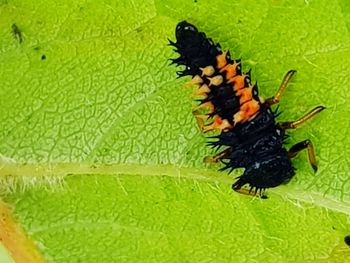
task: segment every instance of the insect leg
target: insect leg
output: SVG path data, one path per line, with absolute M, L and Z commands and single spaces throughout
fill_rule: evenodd
M 260 197 L 262 199 L 268 199 L 268 198 L 265 194 L 265 189 L 261 189 L 257 190 L 258 189 L 253 190 L 251 187 L 250 189 L 244 188 L 233 188 L 233 190 L 241 194 L 246 195 L 252 196 L 255 197 Z
M 205 122 L 208 118 L 208 116 L 202 113 L 200 105 L 192 110 L 192 114 L 193 114 L 196 120 L 198 128 L 199 128 L 201 132 L 204 132 L 205 128 L 204 129 L 205 123 Z
M 197 125 L 200 130 L 200 131 L 205 133 L 206 132 L 205 129 L 205 120 L 207 119 L 207 115 L 194 115 L 196 119 Z
M 266 104 L 271 105 L 279 103 L 280 100 L 287 87 L 288 84 L 291 79 L 296 72 L 296 70 L 291 70 L 287 72 L 283 79 L 282 83 L 281 83 L 279 88 L 276 94 L 272 97 L 268 98 L 265 102 Z
M 297 120 L 296 121 L 284 122 L 278 124 L 279 127 L 284 130 L 289 129 L 293 129 L 297 128 L 303 124 L 305 122 L 310 119 L 314 116 L 326 108 L 323 106 L 317 106 L 305 115 Z
M 216 115 L 210 118 L 210 114 L 212 114 L 214 110 L 214 105 L 210 102 L 205 102 L 192 110 L 192 112 L 196 119 L 199 129 L 204 133 L 209 132 L 215 130 L 219 130 L 221 131 L 226 130 L 232 127 L 232 126 L 226 119 L 222 119 L 218 116 Z M 211 118 L 213 122 L 210 124 L 206 124 L 206 122 Z M 205 108 L 207 109 L 205 112 Z
M 317 170 L 317 165 L 315 153 L 312 143 L 309 139 L 308 139 L 294 145 L 289 149 L 288 153 L 288 157 L 291 158 L 295 157 L 301 151 L 305 149 L 307 149 L 309 161 L 315 173 Z
M 204 162 L 209 163 L 217 163 L 223 159 L 225 159 L 232 151 L 232 149 L 230 148 L 228 148 L 223 151 L 213 156 L 207 156 L 204 158 Z

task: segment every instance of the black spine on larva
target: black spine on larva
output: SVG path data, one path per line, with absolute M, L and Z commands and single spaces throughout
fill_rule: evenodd
M 215 147 L 219 148 L 222 146 L 231 147 L 232 151 L 225 159 L 228 161 L 223 161 L 225 165 L 221 170 L 227 170 L 231 171 L 237 168 L 245 168 L 244 173 L 233 186 L 236 190 L 247 184 L 258 189 L 274 187 L 287 182 L 296 174 L 286 151 L 283 146 L 284 140 L 286 136 L 283 130 L 276 127 L 275 118 L 277 114 L 271 111 L 270 107 L 263 105 L 262 109 L 256 117 L 249 122 L 242 124 L 227 132 L 223 132 L 219 135 L 215 137 L 217 141 L 208 143 Z
M 196 27 L 189 23 L 185 21 L 178 23 L 176 30 L 176 43 L 169 40 L 169 44 L 175 47 L 177 52 L 180 54 L 180 58 L 172 59 L 172 63 L 186 66 L 185 70 L 178 72 L 179 76 L 191 75 L 193 76 L 200 73 L 200 67 L 204 67 L 208 65 L 215 65 L 216 61 L 216 56 L 222 53 L 221 50 L 220 45 L 216 44 L 216 46 L 211 39 L 206 37 L 205 33 L 198 31 Z
M 278 130 L 277 138 L 278 136 L 280 142 L 284 141 L 285 136 L 284 132 L 280 129 L 276 129 L 275 118 L 278 114 L 276 112 L 272 112 L 270 108 L 266 105 L 262 105 L 259 113 L 250 121 L 242 124 L 238 124 L 232 129 L 226 132 L 222 132 L 220 135 L 212 137 L 218 140 L 207 143 L 214 147 L 228 146 L 233 147 L 241 143 L 248 144 L 252 141 L 254 142 L 268 134 L 272 131 Z M 280 146 L 281 144 L 277 145 Z

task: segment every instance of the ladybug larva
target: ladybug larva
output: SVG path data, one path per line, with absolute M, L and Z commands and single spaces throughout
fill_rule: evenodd
M 278 104 L 290 80 L 297 71 L 291 69 L 285 76 L 276 94 L 272 97 L 265 100 L 259 96 L 258 85 L 251 82 L 250 72 L 244 73 L 241 68 L 241 60 L 232 60 L 229 51 L 222 51 L 220 45 L 215 43 L 202 32 L 199 32 L 195 26 L 183 20 L 176 26 L 176 42 L 169 40 L 169 45 L 173 46 L 180 57 L 171 60 L 172 64 L 181 65 L 185 68 L 177 72 L 180 78 L 188 75 L 192 77 L 190 84 L 198 88 L 194 96 L 199 97 L 199 105 L 192 111 L 202 132 L 219 131 L 219 135 L 213 137 L 217 140 L 208 143 L 218 149 L 225 146 L 225 149 L 214 156 L 206 157 L 204 161 L 212 163 L 221 162 L 225 165 L 222 170 L 228 169 L 230 172 L 237 168 L 244 168 L 244 172 L 232 186 L 234 190 L 248 194 L 259 194 L 267 188 L 275 187 L 288 182 L 295 174 L 295 169 L 292 164 L 291 159 L 297 155 L 301 150 L 307 149 L 310 164 L 316 173 L 317 167 L 314 149 L 310 140 L 304 140 L 294 145 L 288 150 L 284 147 L 284 142 L 287 136 L 286 131 L 290 129 L 295 129 L 318 113 L 326 108 L 322 106 L 318 106 L 296 121 L 282 122 L 276 122 L 277 112 L 271 109 L 272 105 Z M 249 190 L 241 188 L 245 185 L 250 185 Z

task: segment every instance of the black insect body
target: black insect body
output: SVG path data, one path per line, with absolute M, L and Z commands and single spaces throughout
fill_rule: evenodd
M 215 43 L 202 32 L 199 32 L 195 26 L 184 21 L 178 24 L 176 28 L 176 42 L 169 40 L 170 45 L 181 55 L 177 58 L 172 60 L 172 64 L 182 65 L 186 67 L 177 73 L 179 77 L 192 76 L 191 84 L 198 87 L 195 96 L 200 97 L 198 107 L 192 111 L 202 132 L 217 130 L 222 133 L 213 137 L 217 140 L 208 143 L 215 148 L 227 147 L 223 151 L 212 157 L 206 157 L 205 161 L 214 163 L 220 161 L 226 165 L 222 170 L 228 169 L 231 171 L 237 168 L 245 168 L 244 172 L 233 185 L 233 189 L 245 193 L 244 185 L 248 184 L 250 188 L 248 193 L 260 191 L 286 183 L 296 174 L 291 162 L 291 158 L 295 157 L 300 150 L 307 149 L 310 162 L 315 172 L 317 168 L 314 151 L 311 141 L 306 140 L 296 144 L 287 151 L 284 146 L 284 141 L 286 137 L 285 130 L 299 127 L 303 123 L 325 108 L 319 105 L 297 121 L 276 123 L 277 113 L 271 110 L 271 105 L 278 103 L 290 80 L 296 71 L 292 70 L 287 73 L 276 95 L 266 100 L 259 97 L 257 84 L 251 84 L 250 72 L 245 73 L 241 72 L 241 60 L 232 60 L 229 52 L 221 50 L 220 45 Z

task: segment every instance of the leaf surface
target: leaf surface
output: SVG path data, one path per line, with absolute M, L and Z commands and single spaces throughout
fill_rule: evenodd
M 2 181 L 2 197 L 13 210 L 15 217 L 49 262 L 312 262 L 342 262 L 350 256 L 350 250 L 344 242 L 344 237 L 349 234 L 350 194 L 349 130 L 350 6 L 346 1 L 263 1 L 243 0 L 232 3 L 225 1 L 147 1 L 106 1 L 42 2 L 2 0 L 0 4 L 1 19 L 0 24 L 0 174 Z M 192 90 L 184 88 L 185 79 L 176 80 L 175 67 L 168 67 L 168 59 L 175 55 L 167 45 L 167 38 L 173 39 L 176 23 L 185 19 L 193 23 L 225 49 L 230 49 L 232 57 L 242 58 L 244 70 L 252 69 L 253 79 L 259 83 L 260 93 L 265 97 L 273 95 L 286 72 L 292 68 L 298 71 L 279 105 L 283 112 L 279 120 L 295 120 L 316 105 L 324 105 L 328 109 L 291 134 L 287 147 L 306 138 L 311 139 L 316 149 L 319 169 L 314 175 L 303 152 L 294 162 L 298 174 L 288 185 L 269 190 L 267 200 L 255 199 L 232 192 L 230 186 L 240 171 L 229 175 L 218 171 L 220 165 L 209 166 L 203 163 L 203 156 L 215 153 L 205 145 L 206 139 L 197 129 L 191 111 L 193 104 L 191 97 Z M 19 44 L 18 35 L 11 32 L 13 23 L 19 28 L 23 41 Z

